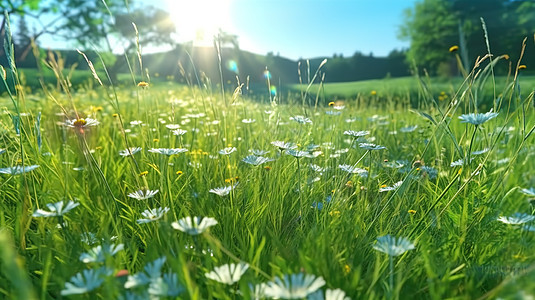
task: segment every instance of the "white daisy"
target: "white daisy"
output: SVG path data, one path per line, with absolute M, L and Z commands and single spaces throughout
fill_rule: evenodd
M 71 277 L 70 281 L 65 283 L 65 288 L 60 292 L 62 296 L 77 294 L 83 294 L 96 289 L 101 286 L 105 279 L 105 277 L 110 276 L 113 272 L 112 270 L 105 267 L 102 267 L 98 269 L 94 269 L 84 270 Z
M 142 224 L 152 222 L 161 219 L 170 209 L 167 207 L 160 207 L 152 209 L 148 209 L 142 212 L 142 216 L 146 217 L 143 219 L 139 219 L 136 221 L 138 224 Z
M 312 121 L 310 119 L 300 115 L 296 115 L 298 116 L 290 117 L 290 120 L 292 120 L 298 123 L 303 124 L 312 124 Z
M 498 116 L 498 113 L 492 112 L 492 110 L 488 112 L 483 114 L 484 113 L 474 113 L 464 114 L 458 117 L 461 121 L 461 123 L 469 123 L 477 126 L 482 124 L 488 121 L 489 120 L 494 118 Z
M 74 128 L 82 128 L 99 125 L 101 123 L 95 119 L 89 118 L 83 119 L 85 118 L 81 118 L 77 119 L 67 120 L 64 124 L 69 127 Z
M 390 235 L 386 235 L 377 238 L 377 243 L 373 245 L 373 248 L 378 251 L 388 254 L 390 256 L 397 256 L 402 254 L 409 250 L 415 249 L 414 243 L 413 245 L 407 238 L 401 237 L 397 238 Z
M 229 194 L 237 185 L 236 183 L 235 185 L 231 186 L 220 187 L 212 189 L 209 190 L 210 193 L 213 193 L 218 195 L 219 196 L 223 197 Z
M 239 281 L 241 277 L 250 266 L 245 263 L 241 262 L 238 264 L 227 264 L 214 268 L 214 270 L 208 273 L 205 273 L 205 276 L 210 279 L 217 281 L 221 283 L 231 285 Z
M 54 203 L 49 203 L 46 205 L 49 210 L 50 211 L 46 211 L 41 209 L 37 209 L 32 215 L 34 217 L 51 217 L 62 216 L 71 210 L 79 205 L 79 203 L 78 202 L 70 201 L 64 206 L 63 200 L 58 202 Z
M 126 196 L 139 200 L 143 200 L 151 198 L 155 196 L 159 191 L 160 190 L 137 190 L 137 191 L 130 193 Z
M 226 148 L 225 148 L 219 151 L 218 153 L 222 155 L 228 155 L 238 150 L 234 147 L 228 147 Z
M 509 217 L 500 216 L 497 220 L 502 222 L 506 224 L 517 225 L 518 225 L 530 222 L 534 220 L 535 219 L 535 215 L 530 215 L 523 213 L 518 213 L 518 212 Z
M 125 157 L 128 156 L 134 155 L 134 154 L 139 152 L 143 149 L 140 147 L 131 147 L 129 148 L 124 150 L 120 150 L 119 153 L 120 155 Z
M 191 235 L 198 235 L 202 233 L 210 227 L 219 223 L 214 218 L 206 217 L 193 217 L 188 216 L 177 221 L 171 224 L 174 229 L 184 232 Z
M 256 166 L 268 162 L 275 160 L 273 159 L 272 159 L 260 156 L 250 155 L 246 157 L 242 160 L 242 161 L 248 164 L 250 164 Z
M 105 261 L 107 257 L 113 256 L 120 251 L 124 249 L 124 245 L 122 244 L 116 245 L 112 244 L 110 245 L 98 246 L 93 248 L 87 252 L 80 255 L 79 259 L 84 263 L 91 263 L 95 262 L 100 263 Z
M 31 165 L 27 166 L 17 166 L 4 168 L 0 168 L 0 173 L 12 175 L 13 176 L 29 172 L 39 167 L 39 165 Z
M 173 135 L 179 136 L 183 136 L 186 132 L 187 134 L 187 130 L 179 129 L 174 130 L 172 131 Z
M 149 152 L 161 154 L 171 156 L 169 155 L 174 155 L 189 151 L 187 150 L 189 149 L 179 148 L 150 148 L 152 149 L 148 150 Z
M 327 283 L 322 277 L 316 277 L 315 275 L 299 273 L 298 274 L 284 275 L 282 279 L 277 277 L 274 281 L 268 282 L 264 292 L 267 297 L 278 299 L 280 298 L 285 299 L 302 299 L 313 293 Z

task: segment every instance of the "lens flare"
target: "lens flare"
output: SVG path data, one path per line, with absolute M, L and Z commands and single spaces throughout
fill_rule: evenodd
M 263 75 L 266 80 L 270 80 L 272 78 L 271 73 L 267 70 L 265 70 L 263 74 Z
M 276 96 L 277 94 L 277 90 L 276 86 L 272 86 L 274 85 L 270 86 L 270 91 L 272 96 Z
M 239 71 L 238 67 L 237 62 L 233 60 L 229 60 L 227 63 L 227 66 L 228 70 L 229 70 L 237 74 L 239 73 Z

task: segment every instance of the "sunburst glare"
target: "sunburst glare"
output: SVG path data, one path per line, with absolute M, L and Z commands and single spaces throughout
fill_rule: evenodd
M 184 42 L 192 42 L 197 46 L 211 46 L 213 43 L 213 37 L 216 36 L 220 29 L 224 31 L 230 30 L 231 24 L 229 15 L 231 0 L 177 0 L 166 0 L 170 15 L 172 20 L 175 24 L 179 41 Z

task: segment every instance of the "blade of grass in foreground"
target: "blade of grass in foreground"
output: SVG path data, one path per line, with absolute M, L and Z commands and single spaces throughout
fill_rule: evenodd
M 0 271 L 11 283 L 13 289 L 11 297 L 13 299 L 37 299 L 33 291 L 32 285 L 27 275 L 27 271 L 23 267 L 23 263 L 22 258 L 18 257 L 15 251 L 12 239 L 6 230 L 2 228 L 0 231 L 0 249 L 0 256 L 1 266 Z

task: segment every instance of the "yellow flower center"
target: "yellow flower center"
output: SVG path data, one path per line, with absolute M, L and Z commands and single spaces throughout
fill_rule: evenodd
M 78 127 L 82 127 L 86 125 L 87 123 L 85 119 L 81 118 L 73 122 L 73 125 Z

